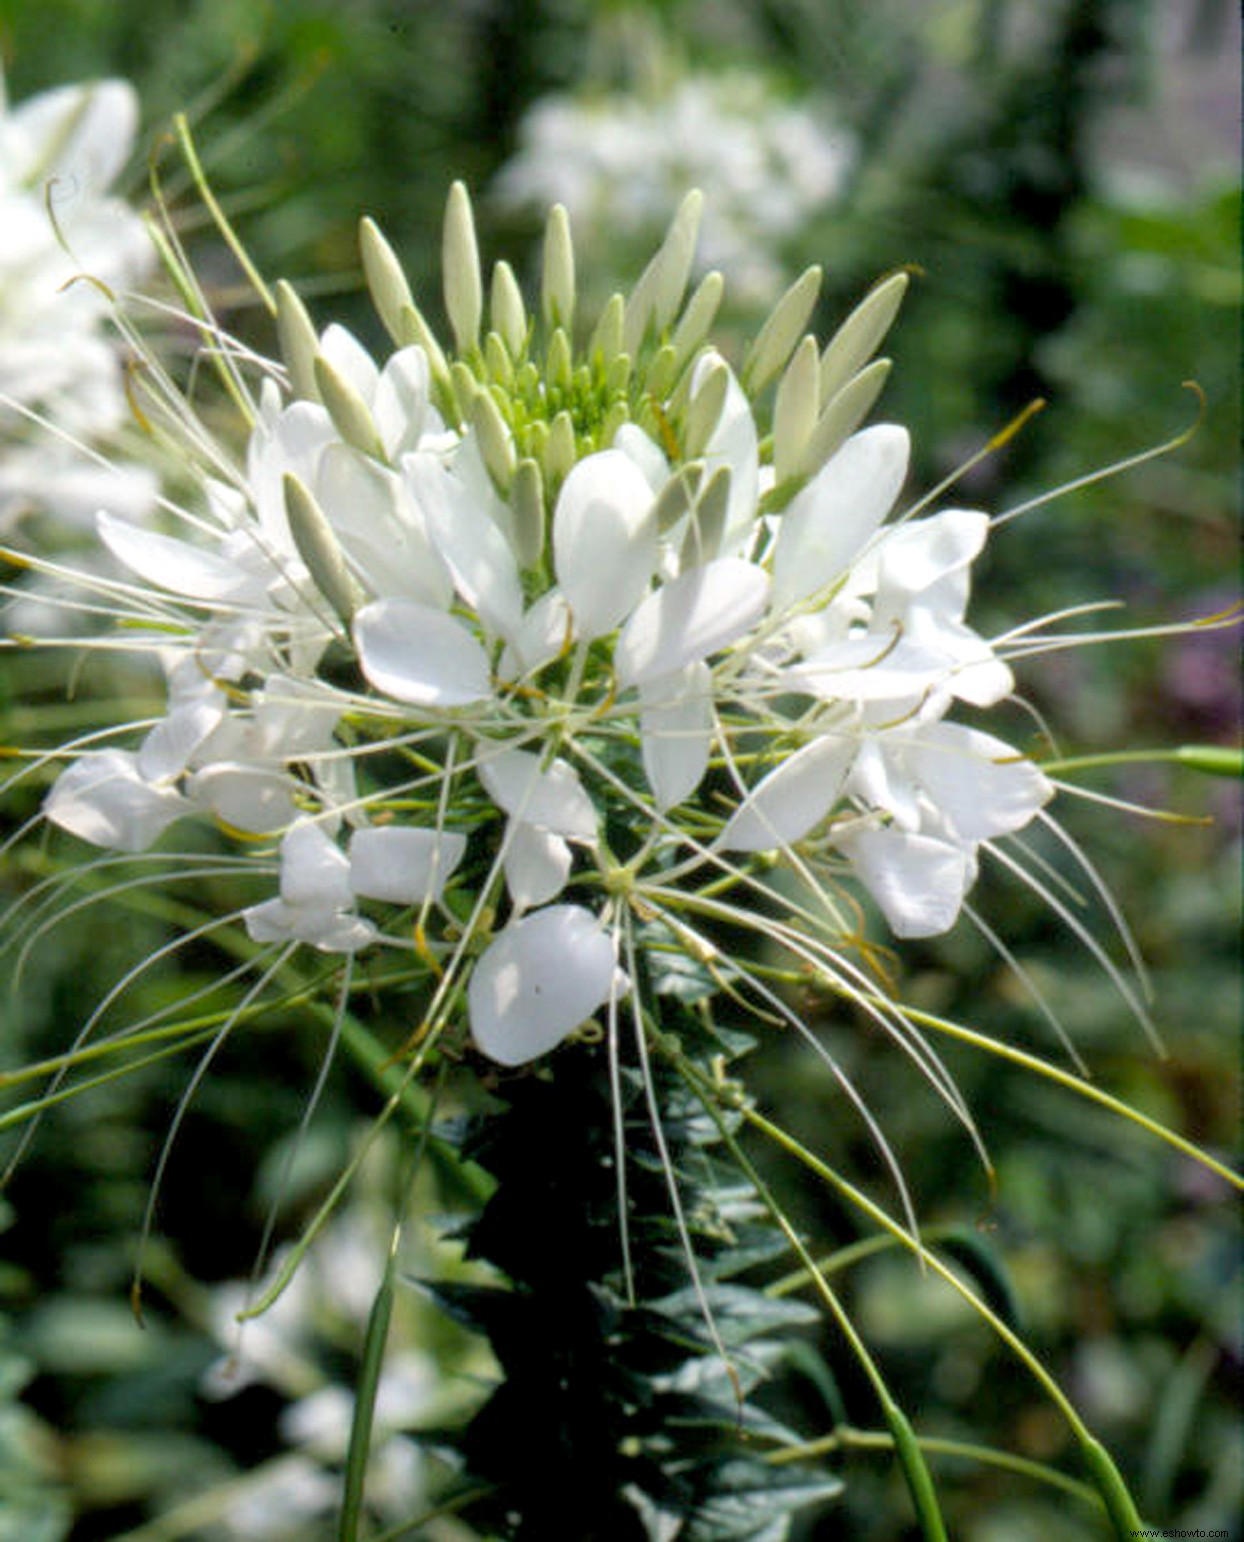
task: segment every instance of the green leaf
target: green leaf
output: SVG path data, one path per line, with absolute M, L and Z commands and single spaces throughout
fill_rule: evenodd
M 787 1465 L 771 1465 L 755 1459 L 734 1457 L 714 1466 L 710 1483 L 684 1533 L 687 1542 L 776 1542 L 787 1535 L 790 1516 L 798 1510 L 839 1497 L 845 1485 L 835 1476 Z
M 966 1270 L 989 1306 L 1010 1327 L 1018 1331 L 1022 1327 L 1019 1303 L 1008 1275 L 991 1247 L 980 1235 L 971 1231 L 963 1230 L 946 1234 L 939 1239 L 939 1248 Z

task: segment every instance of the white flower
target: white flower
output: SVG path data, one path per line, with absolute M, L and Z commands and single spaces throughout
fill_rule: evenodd
M 889 423 L 856 430 L 837 417 L 841 392 L 861 371 L 902 296 L 893 280 L 872 294 L 824 354 L 797 334 L 816 297 L 806 278 L 791 288 L 737 376 L 706 338 L 714 290 L 680 319 L 699 203 L 690 197 L 635 295 L 603 317 L 594 351 L 577 365 L 560 329 L 548 345 L 561 381 L 575 380 L 575 417 L 526 356 L 533 333 L 504 282 L 496 288 L 491 351 L 478 349 L 482 284 L 455 194 L 454 248 L 463 266 L 446 298 L 470 357 L 449 363 L 370 236 L 370 272 L 379 308 L 404 340 L 380 365 L 339 325 L 320 332 L 283 310 L 293 397 L 265 378 L 242 468 L 221 454 L 203 488 L 206 511 L 163 533 L 104 511 L 99 535 L 158 621 L 170 706 L 136 749 L 96 750 L 68 766 L 47 801 L 47 818 L 98 845 L 141 850 L 177 817 L 206 814 L 270 863 L 270 838 L 280 836 L 276 892 L 243 912 L 252 940 L 350 954 L 369 947 L 400 949 L 431 973 L 427 1036 L 445 1031 L 463 993 L 475 1046 L 505 1066 L 544 1055 L 632 988 L 617 959 L 636 915 L 676 913 L 680 881 L 767 889 L 772 866 L 821 887 L 853 873 L 899 936 L 928 935 L 954 924 L 976 875 L 980 850 L 1025 828 L 1053 793 L 1038 768 L 998 737 L 948 720 L 958 700 L 987 709 L 1011 692 L 1010 668 L 967 623 L 971 567 L 989 535 L 986 514 L 952 509 L 908 519 L 898 505 L 911 450 L 906 430 Z M 761 437 L 749 392 L 778 379 L 775 433 Z M 667 367 L 677 336 L 685 356 L 654 397 L 643 370 Z M 383 907 L 416 910 L 409 916 L 386 930 Z M 768 446 L 781 440 L 781 485 Z M 835 938 L 808 944 L 832 959 Z
M 119 79 L 63 86 L 9 107 L 0 84 L 0 340 L 0 529 L 28 509 L 42 509 L 71 520 L 88 521 L 102 501 L 125 508 L 131 517 L 143 516 L 152 506 L 156 477 L 144 466 L 93 467 L 75 453 L 72 442 L 98 442 L 115 436 L 127 415 L 119 350 L 105 328 L 110 313 L 106 292 L 125 289 L 151 267 L 152 251 L 140 217 L 108 193 L 132 151 L 138 116 L 135 92 Z M 33 435 L 21 416 L 23 409 L 53 422 L 62 439 Z
M 355 902 L 360 896 L 408 906 L 437 897 L 465 852 L 465 839 L 460 834 L 390 826 L 354 830 L 347 852 L 319 825 L 301 819 L 290 826 L 281 841 L 279 897 L 249 908 L 243 915 L 250 935 L 257 942 L 303 941 L 325 952 L 351 953 L 377 940 L 377 927 L 356 913 Z

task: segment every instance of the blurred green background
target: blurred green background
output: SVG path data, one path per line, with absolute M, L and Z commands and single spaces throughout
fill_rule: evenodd
M 748 184 L 744 155 L 693 142 L 650 153 L 652 234 L 693 167 L 710 204 L 741 202 L 737 249 L 787 279 L 815 260 L 827 273 L 818 325 L 829 330 L 878 274 L 906 265 L 919 274 L 889 346 L 897 366 L 877 413 L 911 425 L 917 488 L 944 477 L 1038 396 L 1048 407 L 957 486 L 955 499 L 999 511 L 1171 438 L 1198 416 L 1188 379 L 1206 399 L 1195 436 L 1174 453 L 1067 495 L 1010 525 L 992 544 L 973 610 L 978 629 L 1101 598 L 1127 602 L 1111 626 L 1141 625 L 1222 611 L 1238 596 L 1239 18 L 1227 0 L 672 0 L 646 5 L 545 0 L 117 2 L 0 0 L 0 47 L 11 101 L 61 82 L 120 73 L 142 93 L 145 148 L 231 328 L 268 349 L 274 340 L 212 233 L 167 138 L 172 113 L 187 110 L 214 186 L 263 273 L 294 279 L 321 323 L 338 316 L 378 345 L 381 334 L 360 292 L 353 232 L 366 212 L 388 233 L 431 317 L 439 316 L 440 209 L 455 176 L 473 188 L 483 250 L 531 276 L 540 222 L 501 172 L 532 145 L 530 109 L 551 97 L 660 121 L 685 84 L 724 78 L 731 134 L 794 148 L 784 178 L 817 152 L 779 112 L 802 113 L 843 156 L 838 186 L 779 212 Z M 223 1402 L 204 1397 L 216 1286 L 248 1275 L 273 1195 L 281 1195 L 278 1236 L 293 1238 L 375 1110 L 374 1094 L 344 1065 L 331 1071 L 294 1183 L 282 1186 L 282 1160 L 317 1073 L 324 1028 L 292 1008 L 235 1037 L 196 1093 L 167 1171 L 149 1263 L 146 1332 L 134 1329 L 125 1297 L 153 1166 L 189 1069 L 186 1058 L 148 1067 L 55 1110 L 13 1182 L 0 1278 L 0 1542 L 333 1537 L 308 1473 L 332 1471 L 287 1412 L 315 1391 L 350 1386 L 360 1325 L 331 1290 L 309 1314 L 299 1360 Z M 960 1128 L 888 1046 L 832 1019 L 821 1025 L 904 1159 L 923 1219 L 965 1225 L 1008 1273 L 1025 1329 L 1121 1462 L 1155 1525 L 1239 1527 L 1242 1487 L 1237 1210 L 1223 1186 L 1118 1121 L 979 1053 L 946 1050 L 996 1165 L 991 1187 Z M 1063 817 L 1121 899 L 1152 973 L 1166 1057 L 1157 1056 L 1100 969 L 1030 895 L 987 872 L 977 902 L 1046 991 L 1099 1084 L 1224 1155 L 1239 1138 L 1238 789 L 1154 765 L 1084 775 L 1086 786 L 1188 816 L 1171 824 L 1068 801 Z M 907 1264 L 883 1256 L 851 1276 L 851 1302 L 920 1430 L 1070 1464 L 1063 1428 L 1019 1371 Z M 1207 634 L 1051 655 L 1026 669 L 1021 685 L 1069 754 L 1239 737 L 1235 633 Z M 173 898 L 59 927 L 31 957 L 20 999 L 5 1001 L 0 1069 L 58 1052 L 118 974 L 193 914 Z M 1063 1053 L 988 946 L 964 926 L 943 943 L 902 950 L 904 986 L 917 1002 L 1060 1060 Z M 1090 1510 L 997 1469 L 947 1460 L 936 1467 L 956 1536 L 978 1542 L 1100 1535 Z M 877 1162 L 818 1067 L 776 1043 L 753 1059 L 755 1088 L 779 1119 L 888 1198 Z M 902 1542 L 917 1535 L 890 1464 L 865 1452 L 846 1459 L 846 1501 L 805 1527 L 805 1537 Z M 625 213 L 645 163 L 624 168 L 576 231 L 595 293 L 634 280 L 649 238 Z M 53 741 L 64 688 L 57 660 L 6 661 L 0 687 L 4 742 Z M 443 1416 L 474 1371 L 470 1350 L 412 1304 L 400 1340 L 444 1381 L 414 1400 L 413 1424 Z M 852 1241 L 858 1224 L 785 1173 L 787 1198 L 826 1246 Z M 142 1010 L 211 979 L 220 957 L 204 945 L 137 997 Z M 385 1213 L 393 1155 L 380 1152 L 351 1212 L 364 1231 Z M 43 857 L 15 851 L 0 876 L 5 900 L 36 880 Z M 289 1479 L 288 1498 L 247 1506 L 247 1475 Z M 743 333 L 758 317 L 745 282 L 729 323 Z M 866 1395 L 847 1381 L 852 1418 L 871 1423 Z M 1034 721 L 1016 711 L 1011 734 L 1031 740 Z M 38 806 L 32 790 L 8 812 L 18 820 Z M 469 1537 L 446 1521 L 418 1535 Z M 141 159 L 130 190 L 149 196 Z

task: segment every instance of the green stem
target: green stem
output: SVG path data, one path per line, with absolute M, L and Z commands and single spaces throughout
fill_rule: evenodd
M 1027 1368 L 1070 1426 L 1117 1538 L 1125 1542 L 1138 1534 L 1143 1523 L 1109 1454 L 1089 1430 L 1069 1399 L 1022 1339 L 934 1253 L 878 1205 L 781 1128 L 744 1103 L 737 1108 L 742 1118 L 849 1200 L 857 1208 L 916 1255 L 920 1261 L 952 1287 L 993 1330 Z
M 932 1478 L 910 1423 L 890 1393 L 880 1369 L 852 1323 L 848 1313 L 754 1165 L 743 1152 L 720 1107 L 720 1092 L 666 1039 L 659 1046 L 669 1055 L 686 1083 L 696 1093 L 740 1170 L 744 1173 L 807 1272 L 809 1278 L 829 1310 L 875 1392 L 892 1435 L 895 1453 L 900 1463 L 924 1537 L 930 1542 L 947 1542 L 947 1534 Z
M 1099 1495 L 1096 1489 L 1042 1463 L 991 1447 L 939 1437 L 920 1436 L 919 1443 L 925 1453 L 971 1461 L 1013 1472 L 1069 1494 L 1088 1504 L 1097 1504 Z M 819 1439 L 772 1453 L 768 1460 L 775 1465 L 818 1457 L 842 1450 L 868 1450 L 889 1451 L 893 1449 L 893 1437 L 887 1432 L 841 1428 Z
M 1048 774 L 1058 775 L 1066 772 L 1121 765 L 1156 763 L 1176 763 L 1207 774 L 1238 778 L 1244 775 L 1244 750 L 1229 746 L 1184 745 L 1168 748 L 1118 751 L 1040 761 L 1041 769 Z
M 212 191 L 194 145 L 186 115 L 179 113 L 174 117 L 174 125 L 179 145 L 186 160 L 197 191 L 209 210 L 221 234 L 270 314 L 275 316 L 276 306 L 270 290 L 253 263 Z

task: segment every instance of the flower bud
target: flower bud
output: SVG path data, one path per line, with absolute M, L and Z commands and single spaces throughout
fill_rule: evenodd
M 725 282 L 721 273 L 715 270 L 707 274 L 692 295 L 674 332 L 671 342 L 674 351 L 677 371 L 682 370 L 705 340 L 715 318 L 724 293 Z
M 683 298 L 693 262 L 703 202 L 699 189 L 692 189 L 683 199 L 663 243 L 646 268 L 627 302 L 623 343 L 629 353 L 636 353 L 649 332 L 659 335 L 671 325 Z
M 550 390 L 565 392 L 570 388 L 572 380 L 572 356 L 569 340 L 565 331 L 560 326 L 552 332 L 546 352 L 544 384 Z
M 312 322 L 299 296 L 287 281 L 279 280 L 275 286 L 276 318 L 279 346 L 294 393 L 299 397 L 315 402 L 321 399 L 315 376 L 315 361 L 318 351 L 318 339 Z
M 729 386 L 730 372 L 727 365 L 719 358 L 707 361 L 696 387 L 686 414 L 683 436 L 683 452 L 690 459 L 702 454 L 717 427 L 722 415 Z
M 885 358 L 875 360 L 858 373 L 827 403 L 801 453 L 797 470 L 804 475 L 814 474 L 841 446 L 867 416 L 884 386 L 892 367 L 891 360 Z
M 514 475 L 516 456 L 511 435 L 495 399 L 487 389 L 480 389 L 471 404 L 471 420 L 484 463 L 494 483 L 504 493 L 508 492 Z
M 803 451 L 818 421 L 820 352 L 816 339 L 808 334 L 798 346 L 778 385 L 773 416 L 773 462 L 776 479 L 779 484 L 799 471 Z
M 625 302 L 622 295 L 615 293 L 606 304 L 593 332 L 588 349 L 588 357 L 593 357 L 599 352 L 606 367 L 623 351 L 623 338 L 625 311 Z
M 420 341 L 407 335 L 406 311 L 415 309 L 413 297 L 398 258 L 374 221 L 364 217 L 359 226 L 359 245 L 367 286 L 377 313 L 393 341 L 400 347 L 412 341 Z
M 548 328 L 562 328 L 568 333 L 572 327 L 576 298 L 576 285 L 574 255 L 568 212 L 561 204 L 556 204 L 550 212 L 546 227 L 544 243 L 541 298 L 544 320 Z
M 820 401 L 827 402 L 845 386 L 873 355 L 893 322 L 904 297 L 909 281 L 907 273 L 898 272 L 877 284 L 844 321 L 826 347 L 820 364 Z
M 573 422 L 569 413 L 563 410 L 557 413 L 550 426 L 548 439 L 543 457 L 545 475 L 548 482 L 558 485 L 566 477 L 575 463 L 577 453 Z
M 500 261 L 494 266 L 490 294 L 490 315 L 492 327 L 505 346 L 512 360 L 520 360 L 526 346 L 528 322 L 519 286 L 509 262 Z
M 455 181 L 450 190 L 445 215 L 442 249 L 443 281 L 445 307 L 454 335 L 457 351 L 464 355 L 477 345 L 483 305 L 479 255 L 469 195 L 463 182 Z
M 314 375 L 319 395 L 330 415 L 334 425 L 347 443 L 367 455 L 379 460 L 386 459 L 384 447 L 368 406 L 355 387 L 333 368 L 326 358 L 319 354 L 314 360 Z
M 295 474 L 286 473 L 282 480 L 287 519 L 294 543 L 317 588 L 347 628 L 362 599 L 361 590 L 346 566 L 339 543 L 328 519 L 311 493 Z
M 521 569 L 529 570 L 537 567 L 543 554 L 545 535 L 545 519 L 543 485 L 539 464 L 534 459 L 526 458 L 517 463 L 510 488 L 510 506 L 513 516 L 513 530 L 517 557 Z
M 782 370 L 804 331 L 817 299 L 822 275 L 821 267 L 814 265 L 806 270 L 790 287 L 776 304 L 751 346 L 744 360 L 740 378 L 745 390 L 752 396 L 759 394 Z

